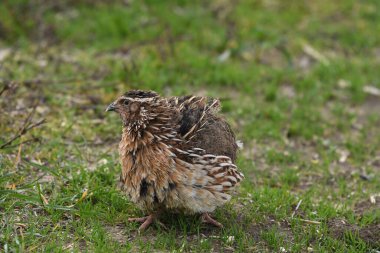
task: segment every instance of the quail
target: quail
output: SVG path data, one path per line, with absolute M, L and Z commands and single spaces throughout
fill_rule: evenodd
M 127 220 L 142 223 L 138 231 L 145 230 L 163 212 L 179 212 L 187 214 L 200 214 L 203 222 L 222 227 L 220 223 L 210 217 L 210 213 L 230 200 L 232 192 L 244 177 L 238 170 L 235 164 L 237 148 L 234 134 L 228 124 L 218 113 L 220 109 L 220 100 L 198 96 L 162 97 L 157 93 L 152 91 L 132 90 L 122 95 L 107 107 L 106 111 L 116 111 L 120 116 L 123 124 L 122 135 L 119 145 L 119 153 L 121 166 L 120 187 L 130 200 L 149 215 L 141 218 L 131 218 Z

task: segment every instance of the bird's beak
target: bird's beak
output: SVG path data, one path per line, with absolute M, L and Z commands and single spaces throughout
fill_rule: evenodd
M 114 102 L 112 103 L 106 108 L 106 112 L 113 111 L 117 110 L 116 109 L 116 105 Z

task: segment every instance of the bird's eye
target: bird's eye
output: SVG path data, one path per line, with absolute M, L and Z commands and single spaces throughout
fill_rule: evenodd
M 124 106 L 125 105 L 128 105 L 129 103 L 129 99 L 128 101 L 127 99 L 123 101 Z

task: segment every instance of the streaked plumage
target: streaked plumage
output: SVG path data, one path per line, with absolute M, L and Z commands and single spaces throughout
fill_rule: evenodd
M 220 108 L 219 100 L 193 96 L 164 98 L 152 91 L 129 91 L 114 102 L 106 109 L 117 111 L 120 115 L 123 122 L 122 138 L 119 145 L 119 152 L 122 169 L 120 180 L 120 187 L 135 204 L 151 215 L 145 218 L 131 219 L 137 221 L 144 222 L 140 229 L 144 229 L 150 224 L 157 213 L 169 210 L 192 214 L 197 213 L 206 214 L 202 217 L 207 221 L 216 225 L 221 225 L 210 218 L 207 213 L 212 212 L 218 207 L 229 201 L 231 197 L 230 193 L 241 180 L 243 176 L 234 164 L 237 147 L 234 135 L 227 123 L 217 114 Z

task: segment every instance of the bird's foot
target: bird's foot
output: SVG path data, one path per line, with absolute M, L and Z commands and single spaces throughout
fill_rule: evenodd
M 150 215 L 145 217 L 135 218 L 128 218 L 128 221 L 131 222 L 137 222 L 142 223 L 139 228 L 139 232 L 146 230 L 153 222 L 155 218 L 153 215 L 153 214 Z
M 145 231 L 153 222 L 155 222 L 157 223 L 165 229 L 166 229 L 166 226 L 157 219 L 157 215 L 153 214 L 150 214 L 149 216 L 138 218 L 128 218 L 128 221 L 131 222 L 137 222 L 142 223 L 139 228 L 139 232 Z
M 207 213 L 203 213 L 201 217 L 201 221 L 204 223 L 212 224 L 213 225 L 220 228 L 223 228 L 223 225 L 217 221 L 210 217 L 211 216 Z

